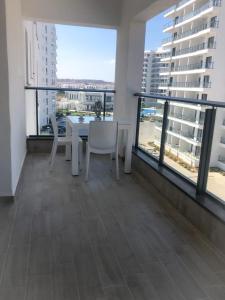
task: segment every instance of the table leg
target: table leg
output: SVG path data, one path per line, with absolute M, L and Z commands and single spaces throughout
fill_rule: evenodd
M 67 161 L 71 160 L 71 146 L 67 144 L 66 147 L 65 158 Z M 70 126 L 68 121 L 66 121 L 66 134 L 67 138 L 69 136 L 71 136 L 71 126 Z
M 75 175 L 79 175 L 79 137 L 77 128 L 74 126 L 73 125 L 72 132 L 72 175 L 77 176 Z
M 132 153 L 133 137 L 131 127 L 127 129 L 127 137 L 125 149 L 125 158 L 124 169 L 124 173 L 131 173 L 131 163 Z

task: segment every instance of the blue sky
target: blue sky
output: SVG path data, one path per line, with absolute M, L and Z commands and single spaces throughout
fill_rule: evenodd
M 107 81 L 114 81 L 115 73 L 116 40 L 116 31 L 114 30 L 85 27 L 62 25 L 56 25 L 57 39 L 57 74 L 58 78 L 90 79 L 101 79 Z M 146 29 L 146 37 L 145 48 L 146 50 L 155 49 L 160 46 L 162 37 L 162 29 L 165 22 L 163 19 L 163 14 L 161 14 L 147 22 Z

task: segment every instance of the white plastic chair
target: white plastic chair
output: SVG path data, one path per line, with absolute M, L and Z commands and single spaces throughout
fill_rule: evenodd
M 61 145 L 65 146 L 69 144 L 70 145 L 72 146 L 72 136 L 59 137 L 58 134 L 58 126 L 55 115 L 51 115 L 51 117 L 50 117 L 52 125 L 54 136 L 53 144 L 50 157 L 50 171 L 51 169 L 52 171 L 55 160 L 56 153 L 57 151 L 57 147 Z M 79 162 L 81 161 L 82 153 L 82 139 L 79 138 Z
M 119 170 L 118 147 L 118 123 L 114 121 L 91 121 L 89 125 L 89 130 L 87 147 L 86 154 L 86 180 L 88 180 L 90 160 L 90 155 L 91 153 L 102 154 L 111 154 L 111 155 L 115 153 L 116 167 L 116 178 L 119 179 Z

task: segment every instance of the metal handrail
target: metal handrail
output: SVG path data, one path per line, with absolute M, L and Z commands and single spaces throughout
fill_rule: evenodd
M 214 65 L 214 63 L 213 62 L 207 63 L 200 62 L 200 63 L 191 64 L 175 66 L 172 69 L 171 67 L 171 72 L 178 71 L 194 70 L 199 69 L 205 69 L 203 68 L 209 69 L 213 69 Z
M 105 93 L 103 92 L 110 93 L 116 93 L 116 91 L 111 89 L 91 89 L 73 88 L 68 88 L 54 87 L 34 86 L 25 86 L 25 90 L 35 90 L 40 91 L 38 90 L 47 91 L 67 91 L 84 92 L 98 92 Z
M 218 28 L 219 25 L 219 21 L 215 21 L 215 22 L 204 23 L 191 29 L 178 34 L 177 36 L 171 36 L 166 38 L 162 40 L 162 44 L 168 43 L 169 42 L 176 41 L 183 38 L 187 37 L 200 32 L 209 28 Z
M 146 93 L 138 92 L 134 94 L 135 97 L 146 98 L 156 100 L 161 100 L 171 102 L 184 103 L 194 105 L 201 105 L 203 106 L 217 108 L 217 107 L 224 108 L 225 108 L 225 100 L 220 102 L 219 101 L 205 100 L 196 99 L 186 98 L 176 97 L 166 96 L 162 96 L 149 93 Z
M 169 122 L 171 115 L 169 112 L 170 103 L 172 102 L 189 104 L 194 105 L 198 108 L 201 106 L 205 106 L 204 122 L 202 122 L 202 119 L 197 116 L 188 116 L 184 113 L 180 114 L 173 114 L 177 117 L 181 119 L 191 121 L 195 127 L 201 125 L 202 132 L 201 136 L 193 136 L 191 132 L 183 132 L 175 129 L 176 132 L 182 136 L 179 138 L 186 138 L 199 143 L 198 145 L 201 154 L 199 160 L 197 185 L 195 186 L 197 194 L 202 194 L 206 192 L 207 188 L 207 183 L 208 173 L 210 166 L 210 162 L 213 139 L 214 128 L 215 126 L 216 108 L 220 107 L 225 108 L 225 102 L 211 101 L 207 100 L 191 99 L 156 95 L 152 94 L 142 93 L 135 93 L 134 96 L 138 97 L 138 108 L 141 107 L 143 101 L 145 101 L 152 98 L 151 105 L 149 100 L 148 100 L 148 104 L 156 107 L 158 103 L 159 104 L 163 105 L 164 108 L 161 116 L 162 120 L 162 124 L 161 135 L 157 144 L 159 146 L 160 152 L 159 158 L 154 157 L 154 161 L 156 161 L 158 169 L 165 165 L 164 157 L 166 152 L 166 147 L 168 130 L 170 130 L 170 122 Z M 141 119 L 138 112 L 137 116 L 136 133 L 136 140 L 135 147 L 140 150 L 139 143 L 139 132 Z M 149 151 L 145 151 L 147 156 L 152 157 L 151 153 Z M 157 118 L 161 114 L 157 113 L 155 117 Z
M 197 9 L 189 13 L 184 16 L 180 16 L 176 21 L 176 23 L 174 20 L 169 22 L 164 25 L 164 29 L 168 28 L 172 26 L 177 25 L 199 14 L 203 11 L 209 8 L 213 7 L 217 7 L 221 6 L 221 0 L 211 0 L 201 6 Z
M 176 50 L 173 56 L 177 56 L 185 54 L 191 53 L 202 50 L 207 49 L 214 49 L 216 48 L 216 44 L 214 41 L 212 44 L 208 44 L 204 43 L 198 44 L 191 47 L 184 48 L 179 50 Z

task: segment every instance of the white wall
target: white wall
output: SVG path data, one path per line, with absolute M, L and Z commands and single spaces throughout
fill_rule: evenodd
M 25 111 L 24 82 L 24 78 L 23 47 L 24 43 L 22 26 L 21 7 L 20 0 L 7 0 L 6 10 L 7 30 L 7 39 L 8 59 L 9 81 L 9 90 L 10 112 L 11 136 L 11 159 L 12 193 L 14 196 L 26 153 Z
M 59 0 L 22 0 L 22 11 L 23 17 L 28 19 L 30 18 L 45 22 L 60 23 L 79 25 L 101 26 L 108 27 L 114 27 L 118 26 L 120 21 L 121 1 L 119 0 L 63 0 L 65 1 Z
M 22 22 L 21 15 L 20 0 L 7 0 L 5 3 L 5 10 L 3 6 L 5 1 L 1 1 L 1 8 L 0 12 L 4 14 L 1 18 L 1 28 L 3 29 L 0 36 L 2 49 L 0 58 L 1 64 L 1 70 L 0 74 L 1 78 L 0 82 L 1 88 L 1 107 L 0 114 L 3 114 L 0 119 L 1 145 L 0 150 L 1 164 L 0 162 L 1 170 L 0 195 L 9 196 L 14 195 L 17 185 L 26 152 L 25 118 L 24 92 L 23 47 Z
M 145 32 L 146 20 L 150 19 L 153 16 L 158 14 L 162 11 L 175 3 L 177 1 L 171 0 L 166 2 L 163 0 L 156 1 L 142 0 L 124 0 L 123 3 L 121 18 L 121 22 L 118 31 L 117 47 L 116 68 L 115 85 L 116 93 L 114 111 L 115 118 L 131 121 L 133 125 L 133 132 L 135 134 L 137 105 L 137 97 L 133 97 L 133 93 L 141 91 L 141 85 L 144 54 Z
M 130 120 L 135 125 L 137 101 L 133 95 L 134 92 L 139 90 L 141 84 L 145 29 L 145 20 L 167 7 L 176 1 L 169 0 L 165 4 L 165 0 L 160 0 L 151 7 L 150 4 L 157 1 L 143 0 L 126 0 L 122 1 L 118 0 L 43 0 L 1 0 L 0 5 L 0 45 L 1 49 L 0 56 L 1 69 L 0 74 L 1 101 L 0 120 L 1 148 L 0 146 L 0 195 L 13 195 L 15 191 L 25 155 L 26 151 L 25 128 L 24 85 L 24 64 L 22 52 L 23 48 L 22 22 L 21 15 L 25 18 L 38 20 L 46 22 L 63 23 L 78 25 L 100 26 L 118 28 L 118 38 L 116 72 L 116 85 L 117 93 L 115 103 L 115 115 L 121 118 Z M 6 8 L 6 21 L 4 20 L 5 2 Z M 22 9 L 21 11 L 20 2 L 22 3 Z
M 8 102 L 9 97 L 8 80 L 7 48 L 6 41 L 7 41 L 6 34 L 5 6 L 4 1 L 0 1 L 0 67 L 1 65 L 0 72 L 0 132 L 0 196 L 7 196 L 11 194 L 11 164 L 10 141 L 10 129 L 9 106 L 9 100 Z

